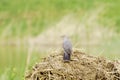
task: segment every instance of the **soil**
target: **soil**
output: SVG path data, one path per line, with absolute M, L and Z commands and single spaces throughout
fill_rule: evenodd
M 74 50 L 71 59 L 73 60 L 66 62 L 64 62 L 63 59 L 63 53 L 62 51 L 58 52 L 56 52 L 56 54 L 51 55 L 45 58 L 39 63 L 33 66 L 32 70 L 29 71 L 25 76 L 25 80 L 120 80 L 120 61 L 116 60 L 111 61 L 106 59 L 107 58 L 101 57 L 95 57 L 84 53 L 79 51 L 80 50 Z

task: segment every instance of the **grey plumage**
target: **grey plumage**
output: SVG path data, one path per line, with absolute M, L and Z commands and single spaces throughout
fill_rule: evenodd
M 67 36 L 63 36 L 63 47 L 64 51 L 63 60 L 68 61 L 71 59 L 72 49 L 72 45 L 70 41 Z

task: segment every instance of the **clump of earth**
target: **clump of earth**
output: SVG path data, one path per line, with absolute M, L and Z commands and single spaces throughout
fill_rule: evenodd
M 63 53 L 62 51 L 58 52 L 55 53 L 57 54 L 53 54 L 45 58 L 39 63 L 35 64 L 31 70 L 25 75 L 25 80 L 120 80 L 120 61 L 116 60 L 111 61 L 103 57 L 95 57 L 82 52 L 78 50 L 74 50 L 72 54 L 71 61 L 67 62 L 64 62 L 63 59 Z

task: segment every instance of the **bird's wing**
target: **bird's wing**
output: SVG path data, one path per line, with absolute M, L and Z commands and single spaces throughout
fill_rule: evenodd
M 65 60 L 70 60 L 70 54 L 67 54 L 65 51 L 63 58 Z
M 64 50 L 67 54 L 71 54 L 72 53 L 72 49 L 70 48 L 64 48 Z
M 63 47 L 64 51 L 68 54 L 71 54 L 72 52 L 72 46 L 71 42 L 67 39 L 65 39 L 63 43 Z

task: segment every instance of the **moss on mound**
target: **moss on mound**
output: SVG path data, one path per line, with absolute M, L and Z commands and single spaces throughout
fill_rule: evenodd
M 30 72 L 26 74 L 25 79 L 26 80 L 120 80 L 120 61 L 114 61 L 106 60 L 105 58 L 99 57 L 94 57 L 87 54 L 81 52 L 77 50 L 75 50 L 72 55 L 72 60 L 69 62 L 65 63 L 63 60 L 62 52 L 54 54 L 55 55 L 51 55 L 48 57 L 43 59 L 41 63 L 36 64 Z

